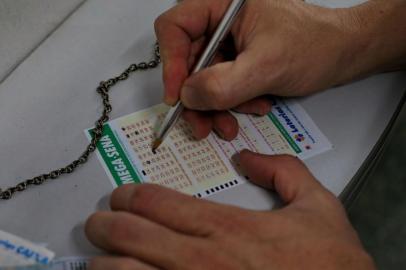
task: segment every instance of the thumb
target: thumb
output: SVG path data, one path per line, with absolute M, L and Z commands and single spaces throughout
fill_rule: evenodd
M 275 156 L 271 156 L 258 154 L 245 150 L 240 153 L 239 158 L 241 168 L 253 183 L 266 188 L 275 190 L 280 196 L 285 203 L 290 204 L 296 201 L 304 198 L 315 191 L 325 190 L 314 177 L 303 163 L 298 159 L 292 156 L 285 155 Z
M 181 99 L 184 105 L 190 109 L 201 110 L 225 110 L 233 108 L 262 94 L 255 90 L 255 76 L 252 75 L 253 65 L 252 61 L 245 52 L 239 55 L 235 61 L 219 63 L 192 75 L 186 80 L 181 91 Z

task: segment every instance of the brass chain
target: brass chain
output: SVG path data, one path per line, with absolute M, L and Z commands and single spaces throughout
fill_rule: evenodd
M 48 180 L 54 180 L 59 178 L 63 175 L 72 173 L 80 166 L 86 163 L 90 155 L 95 151 L 104 131 L 104 125 L 109 119 L 109 115 L 112 110 L 112 107 L 110 103 L 109 90 L 120 81 L 128 79 L 129 75 L 134 72 L 156 68 L 161 62 L 160 52 L 158 43 L 155 43 L 154 54 L 153 60 L 136 64 L 132 64 L 123 72 L 119 75 L 110 79 L 101 82 L 97 89 L 97 93 L 99 93 L 102 99 L 104 109 L 100 118 L 96 122 L 91 141 L 84 152 L 76 159 L 66 166 L 38 176 L 26 180 L 18 184 L 3 191 L 0 188 L 0 200 L 9 200 L 17 192 L 24 192 L 28 187 L 41 185 Z

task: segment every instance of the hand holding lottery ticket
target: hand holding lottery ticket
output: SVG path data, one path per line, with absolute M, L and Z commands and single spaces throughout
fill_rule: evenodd
M 369 270 L 374 269 L 372 261 L 363 249 L 355 232 L 352 228 L 339 201 L 318 182 L 298 159 L 288 156 L 266 156 L 243 151 L 239 157 L 242 168 L 254 183 L 268 189 L 275 190 L 287 206 L 272 212 L 251 211 L 229 206 L 221 205 L 195 198 L 155 185 L 125 185 L 113 192 L 111 199 L 112 212 L 99 212 L 90 217 L 86 225 L 86 232 L 89 239 L 97 246 L 115 254 L 114 256 L 105 256 L 93 259 L 89 268 L 93 270 L 116 269 L 218 269 L 224 270 L 247 269 L 259 270 L 268 269 L 296 269 Z

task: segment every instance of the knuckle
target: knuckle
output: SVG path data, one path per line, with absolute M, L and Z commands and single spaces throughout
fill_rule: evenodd
M 215 233 L 216 232 L 217 232 L 221 235 L 233 235 L 237 233 L 239 234 L 242 233 L 243 229 L 243 224 L 242 217 L 238 214 L 240 213 L 230 212 L 229 213 L 216 211 L 211 211 L 211 212 L 207 214 L 206 219 L 209 224 L 213 227 Z
M 160 33 L 164 33 L 164 29 L 171 23 L 171 10 L 168 11 L 158 16 L 154 22 L 154 28 L 157 35 L 160 36 Z
M 99 226 L 97 225 L 99 218 L 100 220 L 100 214 L 101 213 L 97 212 L 88 217 L 88 218 L 85 224 L 85 233 L 87 236 L 91 235 L 92 229 L 93 228 L 96 226 Z
M 342 205 L 336 196 L 332 193 L 326 190 L 322 190 L 322 192 L 315 192 L 314 197 L 317 201 L 319 201 L 321 205 L 323 205 L 328 208 L 332 208 L 339 209 L 343 208 Z
M 324 192 L 320 192 L 319 195 L 321 200 L 326 201 L 328 203 L 334 204 L 339 203 L 339 201 L 336 196 L 332 193 L 326 190 Z
M 154 22 L 154 28 L 157 35 L 159 35 L 161 29 L 164 24 L 165 16 L 165 14 L 163 14 L 158 17 L 157 18 Z
M 285 177 L 291 175 L 292 173 L 293 172 L 299 168 L 303 168 L 304 167 L 302 162 L 297 158 L 293 156 L 289 155 L 280 155 L 279 157 L 278 155 L 279 162 L 278 166 L 279 165 L 277 170 L 279 175 Z
M 157 36 L 159 35 L 159 29 L 158 31 L 159 27 L 159 18 L 155 20 L 154 23 L 154 29 Z
M 135 188 L 130 200 L 130 210 L 135 213 L 142 213 L 148 211 L 148 209 L 154 205 L 157 200 L 158 199 L 157 194 L 159 194 L 159 190 L 160 188 L 158 186 L 154 185 L 146 184 L 148 185 L 141 185 Z
M 300 172 L 308 172 L 308 170 L 304 163 L 298 158 L 294 156 L 285 154 L 286 155 L 282 155 L 278 156 L 278 165 L 277 172 L 279 176 L 284 177 L 290 177 L 294 174 Z
M 108 229 L 107 230 L 106 241 L 108 245 L 114 249 L 118 249 L 122 243 L 124 243 L 128 241 L 130 234 L 130 229 L 131 225 L 128 219 L 127 219 L 122 216 L 117 216 L 111 223 Z M 131 239 L 133 240 L 134 236 L 135 235 L 131 235 Z
M 281 161 L 281 163 L 285 164 L 289 166 L 302 166 L 302 162 L 297 158 L 291 155 L 285 154 L 284 155 L 280 155 L 279 157 Z
M 207 75 L 206 86 L 207 96 L 209 101 L 213 102 L 212 105 L 214 110 L 221 110 L 228 109 L 228 104 L 230 100 L 227 96 L 226 94 L 227 92 L 220 80 L 219 76 L 214 72 L 208 72 Z

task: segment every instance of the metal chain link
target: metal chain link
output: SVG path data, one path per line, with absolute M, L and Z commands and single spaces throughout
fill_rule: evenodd
M 59 178 L 63 175 L 72 173 L 80 166 L 86 163 L 90 155 L 95 151 L 104 131 L 104 125 L 109 119 L 109 115 L 112 110 L 112 107 L 110 103 L 109 90 L 120 81 L 128 79 L 129 75 L 134 72 L 156 68 L 161 62 L 160 52 L 158 43 L 156 43 L 154 50 L 154 57 L 151 61 L 131 65 L 123 72 L 118 76 L 112 78 L 101 82 L 97 89 L 97 91 L 101 96 L 104 108 L 101 117 L 96 121 L 91 142 L 89 144 L 84 152 L 76 159 L 66 166 L 45 174 L 40 175 L 22 182 L 13 187 L 11 187 L 3 191 L 0 188 L 0 200 L 9 200 L 17 192 L 25 191 L 28 187 L 41 185 L 48 180 L 54 180 Z

